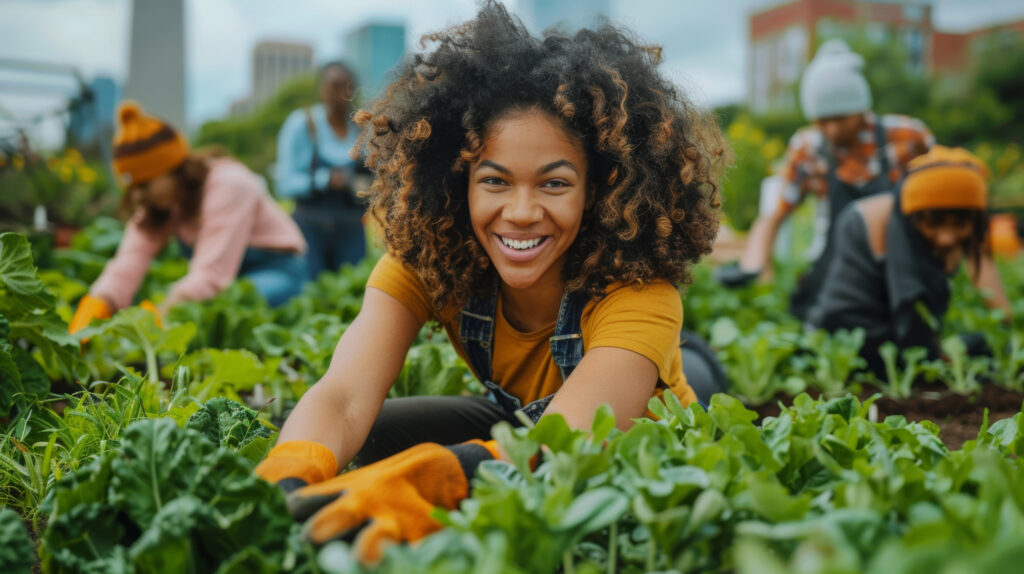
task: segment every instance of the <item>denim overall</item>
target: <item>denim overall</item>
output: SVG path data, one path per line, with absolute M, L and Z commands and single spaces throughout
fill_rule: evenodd
M 525 405 L 516 397 L 508 393 L 492 380 L 491 363 L 495 320 L 499 292 L 496 283 L 487 295 L 473 295 L 460 312 L 459 338 L 466 353 L 467 361 L 472 370 L 488 389 L 488 398 L 510 413 L 520 410 L 534 422 L 538 421 L 554 395 L 543 397 Z M 552 356 L 561 373 L 564 382 L 583 358 L 584 348 L 581 327 L 581 315 L 589 298 L 581 292 L 563 294 L 560 305 L 554 333 L 550 340 Z
M 835 251 L 835 223 L 843 209 L 853 201 L 893 189 L 893 184 L 889 178 L 890 164 L 885 152 L 887 142 L 881 116 L 878 116 L 875 128 L 876 154 L 880 167 L 879 174 L 865 185 L 859 187 L 841 181 L 837 175 L 837 163 L 828 148 L 827 142 L 822 144 L 821 154 L 828 159 L 827 192 L 829 203 L 829 222 L 824 249 L 817 259 L 813 262 L 809 271 L 799 279 L 790 301 L 790 307 L 792 314 L 801 319 L 805 319 L 808 310 L 814 305 L 823 286 L 829 266 Z
M 351 192 L 329 192 L 316 188 L 314 175 L 322 168 L 332 169 L 336 167 L 320 153 L 317 130 L 311 112 L 307 107 L 306 112 L 307 129 L 313 145 L 310 169 L 310 195 L 297 200 L 293 217 L 306 239 L 308 247 L 307 268 L 310 280 L 314 280 L 324 271 L 336 271 L 344 264 L 357 264 L 366 256 L 366 238 L 361 219 L 365 211 Z M 348 129 L 357 129 L 352 125 Z

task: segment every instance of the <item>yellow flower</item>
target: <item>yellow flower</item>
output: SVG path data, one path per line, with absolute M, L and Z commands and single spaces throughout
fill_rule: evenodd
M 83 166 L 78 169 L 77 174 L 79 180 L 84 183 L 89 184 L 94 183 L 97 179 L 97 175 L 95 171 L 91 168 L 87 166 Z
M 728 134 L 731 139 L 735 141 L 741 140 L 745 138 L 747 130 L 746 125 L 741 122 L 734 122 L 729 126 L 728 130 Z
M 976 150 L 976 154 L 986 161 L 989 160 L 992 154 L 992 148 L 990 144 L 986 142 L 982 142 L 984 143 L 979 144 Z
M 761 154 L 762 158 L 768 161 L 771 161 L 778 157 L 783 151 L 783 146 L 781 142 L 778 138 L 774 138 L 765 143 L 761 148 Z
M 83 162 L 83 158 L 78 150 L 74 148 L 68 148 L 65 152 L 64 156 L 64 160 L 74 165 L 80 164 Z
M 68 183 L 72 180 L 73 172 L 70 166 L 65 164 L 60 167 L 58 175 L 61 182 Z
M 25 164 L 25 160 L 23 156 L 19 154 L 15 154 L 12 159 L 12 164 L 15 169 L 19 171 L 23 170 Z
M 1012 171 L 1013 168 L 1020 156 L 1019 146 L 1015 144 L 1009 144 L 1004 150 L 996 162 L 997 167 L 996 174 L 999 175 L 1004 175 Z

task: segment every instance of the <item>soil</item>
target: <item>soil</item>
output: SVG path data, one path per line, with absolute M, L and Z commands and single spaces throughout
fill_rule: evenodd
M 986 409 L 988 410 L 988 421 L 990 425 L 999 420 L 1011 417 L 1021 411 L 1024 397 L 1021 393 L 993 385 L 984 385 L 980 393 L 972 396 L 958 395 L 941 386 L 930 387 L 926 386 L 916 387 L 918 393 L 909 399 L 895 400 L 884 397 L 875 402 L 878 410 L 878 421 L 890 415 L 903 415 L 908 421 L 917 422 L 929 420 L 940 426 L 940 437 L 949 449 L 958 450 L 968 441 L 976 438 L 981 427 Z M 787 396 L 781 396 L 770 402 L 753 408 L 759 415 L 759 419 L 770 416 L 777 416 L 780 411 L 778 403 L 789 404 L 792 399 Z M 862 401 L 873 395 L 877 390 L 869 387 L 857 395 Z
M 988 420 L 990 425 L 996 421 L 1011 417 L 1020 412 L 1024 398 L 1021 393 L 1009 390 L 993 385 L 984 385 L 981 393 L 973 396 L 964 396 L 953 393 L 945 389 L 941 391 L 923 391 L 910 399 L 896 402 L 885 397 L 876 402 L 881 417 L 900 413 L 911 421 L 931 420 L 941 427 L 940 436 L 949 449 L 959 449 L 966 441 L 976 439 L 981 427 L 986 409 L 988 410 Z

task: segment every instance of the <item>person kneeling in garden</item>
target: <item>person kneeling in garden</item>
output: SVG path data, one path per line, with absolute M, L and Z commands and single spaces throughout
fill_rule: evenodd
M 503 456 L 489 432 L 501 420 L 519 426 L 517 411 L 537 422 L 542 416 L 563 416 L 571 427 L 588 430 L 599 406 L 610 404 L 621 429 L 647 414 L 649 399 L 671 392 L 685 405 L 701 399 L 688 382 L 680 352 L 681 300 L 675 285 L 690 281 L 690 266 L 709 251 L 719 224 L 717 166 L 728 153 L 714 120 L 699 114 L 656 69 L 659 54 L 612 27 L 535 39 L 498 2 L 488 2 L 473 22 L 427 37 L 438 46 L 405 62 L 380 100 L 356 116 L 376 179 L 370 194 L 370 209 L 384 233 L 387 250 L 369 279 L 361 312 L 339 341 L 327 374 L 303 396 L 283 426 L 279 441 L 255 472 L 289 491 L 290 508 L 315 543 L 357 533 L 354 550 L 364 562 L 379 559 L 382 543 L 418 539 L 441 527 L 429 514 L 436 505 L 451 509 L 467 496 L 478 463 Z M 458 353 L 487 388 L 488 396 L 386 398 L 420 329 L 431 319 L 443 326 Z M 352 461 L 362 468 L 334 477 Z
M 900 348 L 925 347 L 931 360 L 940 357 L 941 320 L 947 311 L 951 296 L 949 279 L 966 259 L 971 280 L 983 289 L 989 306 L 1012 312 L 992 257 L 984 251 L 987 223 L 987 169 L 980 159 L 963 149 L 934 146 L 930 152 L 910 162 L 907 176 L 894 192 L 853 202 L 839 217 L 836 226 L 837 250 L 816 303 L 809 312 L 807 322 L 811 327 L 833 330 L 863 328 L 867 337 L 861 353 L 874 373 L 884 377 L 885 368 L 878 347 L 889 340 Z
M 271 198 L 262 179 L 240 163 L 218 153 L 193 153 L 182 135 L 170 125 L 153 116 L 146 115 L 137 103 L 127 101 L 119 110 L 118 132 L 114 140 L 114 170 L 126 189 L 121 204 L 122 214 L 130 218 L 118 250 L 81 302 L 69 327 L 72 333 L 86 327 L 93 318 L 107 318 L 118 309 L 130 306 L 151 262 L 173 236 L 190 260 L 188 274 L 173 285 L 160 307 L 163 312 L 180 301 L 209 299 L 229 286 L 238 277 L 248 278 L 272 305 L 280 304 L 301 291 L 305 270 L 306 243 L 297 225 Z

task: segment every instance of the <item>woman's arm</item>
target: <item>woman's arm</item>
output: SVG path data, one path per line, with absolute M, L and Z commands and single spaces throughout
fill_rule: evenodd
M 114 257 L 108 262 L 99 278 L 94 282 L 90 289 L 90 295 L 106 302 L 112 312 L 130 306 L 135 295 L 153 259 L 165 245 L 167 240 L 166 234 L 144 232 L 137 224 L 134 218 L 126 226 L 124 236 Z
M 330 171 L 326 168 L 320 168 L 317 174 L 311 174 L 313 144 L 306 123 L 306 114 L 302 108 L 292 112 L 283 125 L 279 134 L 277 144 L 277 157 L 275 169 L 275 189 L 277 196 L 285 198 L 299 198 L 308 196 L 313 190 L 311 186 L 321 189 L 327 187 Z
M 634 351 L 612 347 L 598 347 L 588 350 L 578 365 L 553 398 L 544 415 L 562 414 L 571 428 L 589 430 L 595 413 L 601 405 L 608 404 L 615 414 L 617 427 L 625 431 L 633 424 L 631 419 L 644 416 L 650 399 L 653 395 L 659 377 L 658 368 L 652 360 Z
M 987 304 L 990 308 L 1003 310 L 1006 318 L 1012 317 L 1012 307 L 1009 301 L 997 267 L 993 258 L 990 253 L 982 253 L 976 274 L 975 267 L 968 262 L 970 278 L 975 287 L 981 290 Z
M 739 261 L 739 265 L 742 270 L 763 272 L 771 265 L 773 248 L 778 231 L 782 224 L 794 208 L 788 203 L 780 202 L 779 206 L 769 214 L 759 216 L 752 225 L 748 235 L 746 247 Z
M 623 286 L 614 290 L 585 310 L 581 319 L 581 330 L 585 344 L 583 357 L 549 404 L 545 414 L 562 414 L 573 428 L 589 430 L 596 409 L 606 403 L 612 407 L 619 428 L 624 429 L 631 427 L 631 419 L 644 416 L 659 378 L 670 384 L 680 364 L 672 358 L 679 352 L 679 335 L 683 320 L 683 309 L 679 293 L 669 282 L 659 281 L 641 287 Z
M 279 442 L 302 440 L 322 443 L 335 455 L 339 468 L 344 468 L 360 450 L 381 408 L 389 390 L 401 371 L 406 355 L 422 324 L 405 305 L 383 291 L 371 287 L 366 290 L 362 310 L 340 339 L 327 372 L 300 400 L 282 428 Z

